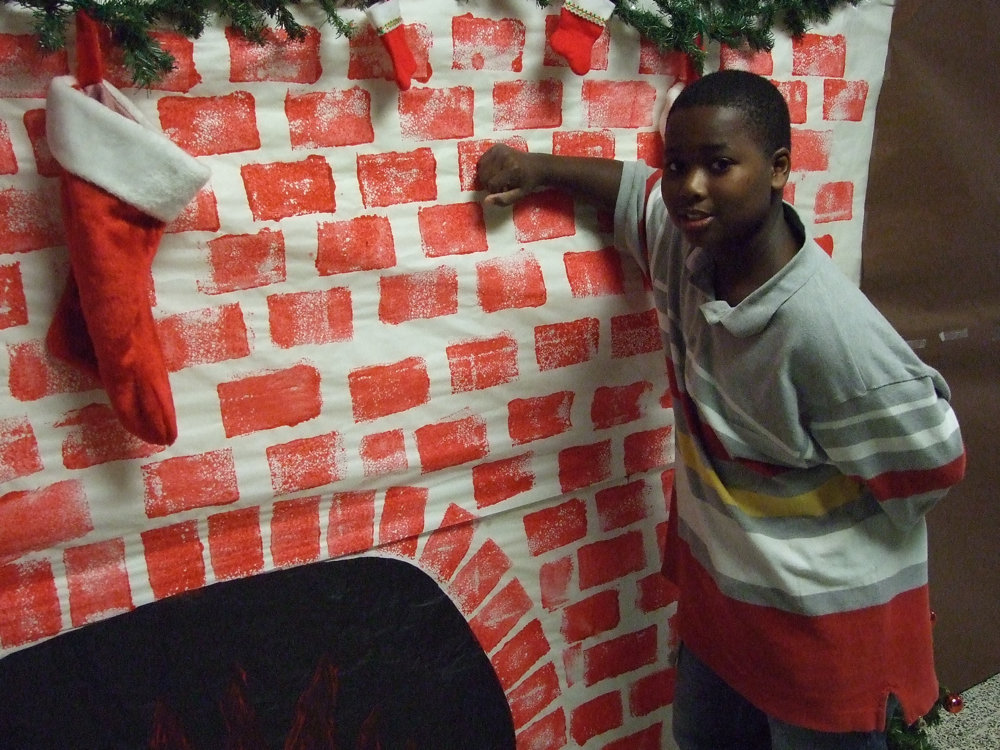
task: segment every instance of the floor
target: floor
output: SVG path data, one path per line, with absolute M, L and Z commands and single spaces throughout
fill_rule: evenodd
M 982 683 L 962 692 L 965 708 L 957 714 L 944 714 L 944 718 L 937 726 L 929 728 L 928 733 L 938 750 L 1000 750 L 1000 673 Z

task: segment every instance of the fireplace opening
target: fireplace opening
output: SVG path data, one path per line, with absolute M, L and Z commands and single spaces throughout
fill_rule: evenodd
M 220 583 L 140 607 L 132 611 L 67 633 L 0 660 L 0 735 L 5 748 L 190 748 L 196 750 L 228 747 L 357 749 L 513 750 L 516 739 L 509 704 L 490 662 L 461 613 L 433 579 L 410 563 L 390 558 L 366 557 L 313 564 Z

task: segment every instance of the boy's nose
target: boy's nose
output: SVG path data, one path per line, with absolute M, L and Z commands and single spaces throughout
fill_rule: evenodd
M 692 169 L 687 172 L 682 183 L 682 193 L 686 196 L 701 196 L 705 195 L 707 187 L 707 179 L 703 169 Z

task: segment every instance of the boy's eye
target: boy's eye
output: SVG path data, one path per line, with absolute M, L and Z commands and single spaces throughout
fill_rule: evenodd
M 680 174 L 683 169 L 683 165 L 679 162 L 675 160 L 667 162 L 665 166 L 666 172 L 673 174 Z
M 733 162 L 728 159 L 720 158 L 712 161 L 710 167 L 713 173 L 720 174 L 724 173 L 730 169 L 733 165 Z

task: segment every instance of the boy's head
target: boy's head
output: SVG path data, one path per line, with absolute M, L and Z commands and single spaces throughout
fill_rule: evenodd
M 781 93 L 770 81 L 756 74 L 739 70 L 722 70 L 699 78 L 681 91 L 671 108 L 670 115 L 680 110 L 694 106 L 718 106 L 735 108 L 743 113 L 746 124 L 766 154 L 772 154 L 782 148 L 791 149 L 791 129 L 787 104 Z

